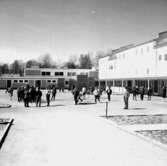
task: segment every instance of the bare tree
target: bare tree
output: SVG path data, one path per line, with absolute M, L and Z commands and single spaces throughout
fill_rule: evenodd
M 31 68 L 33 66 L 39 66 L 39 62 L 35 61 L 37 60 L 32 59 L 30 61 L 29 59 L 26 63 L 26 67 L 29 68 Z
M 10 65 L 10 73 L 23 75 L 24 69 L 24 63 L 22 61 L 16 60 Z
M 39 57 L 39 66 L 42 68 L 50 68 L 54 67 L 55 69 L 56 65 L 56 64 L 51 57 L 50 54 L 46 53 L 48 54 L 45 54 Z
M 77 58 L 74 54 L 73 56 L 70 56 L 69 60 L 65 63 L 64 67 L 66 67 L 70 69 L 73 69 L 78 68 L 77 62 Z
M 90 55 L 88 54 L 81 54 L 79 58 L 79 67 L 85 69 L 91 69 L 93 65 L 92 66 L 92 61 Z
M 8 64 L 4 64 L 0 65 L 0 72 L 1 74 L 5 74 L 9 73 L 9 68 Z

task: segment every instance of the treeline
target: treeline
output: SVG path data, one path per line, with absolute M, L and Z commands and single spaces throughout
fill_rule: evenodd
M 6 64 L 0 64 L 0 75 L 3 74 L 18 74 L 22 76 L 24 72 L 24 67 L 29 68 L 33 66 L 39 66 L 39 68 L 63 68 L 74 69 L 79 68 L 86 69 L 90 69 L 93 67 L 98 68 L 98 59 L 102 57 L 106 56 L 106 54 L 102 52 L 98 52 L 96 56 L 94 57 L 90 54 L 81 54 L 78 58 L 76 55 L 70 56 L 70 57 L 67 61 L 62 64 L 56 63 L 52 58 L 50 54 L 46 54 L 41 56 L 36 60 L 37 59 L 31 59 L 25 62 L 24 62 L 20 60 L 14 60 L 13 63 L 9 64 L 5 63 Z

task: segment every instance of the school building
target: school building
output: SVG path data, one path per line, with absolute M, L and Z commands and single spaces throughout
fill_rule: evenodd
M 112 51 L 112 55 L 99 59 L 99 75 L 100 87 L 104 87 L 108 85 L 113 87 L 113 90 L 117 92 L 123 92 L 123 87 L 127 86 L 131 88 L 134 86 L 144 86 L 145 88 L 152 87 L 154 95 L 161 95 L 163 86 L 167 86 L 167 31 L 158 34 L 158 37 L 154 39 L 140 44 L 134 45 L 134 44 L 123 47 L 117 49 Z
M 96 71 L 95 70 L 87 69 L 60 69 L 32 67 L 33 68 L 25 68 L 24 71 L 24 76 L 20 77 L 22 76 L 15 74 L 5 74 L 1 76 L 0 77 L 0 89 L 4 89 L 8 87 L 12 86 L 16 88 L 20 86 L 26 86 L 24 85 L 28 84 L 31 86 L 37 87 L 41 87 L 43 89 L 51 85 L 55 85 L 57 88 L 64 89 L 70 89 L 74 86 L 86 86 L 84 87 L 94 86 L 94 82 L 98 80 L 97 76 L 98 76 Z

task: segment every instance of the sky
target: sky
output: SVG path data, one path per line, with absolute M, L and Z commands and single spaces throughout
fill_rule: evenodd
M 105 52 L 112 49 L 115 49 L 128 44 L 144 42 L 148 40 L 156 38 L 159 32 L 167 31 L 167 0 L 0 0 L 0 63 L 9 63 L 17 59 L 25 61 L 29 59 L 36 59 L 41 55 L 48 53 L 52 56 L 52 58 L 58 62 L 66 62 L 71 55 L 77 55 L 84 53 L 88 53 L 95 54 L 99 51 L 103 51 Z

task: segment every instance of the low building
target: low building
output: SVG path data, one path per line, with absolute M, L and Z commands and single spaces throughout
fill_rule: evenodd
M 27 84 L 29 84 L 31 86 L 45 88 L 49 86 L 55 85 L 56 87 L 60 89 L 64 89 L 65 88 L 70 89 L 75 86 L 76 86 L 77 82 L 78 75 L 86 75 L 89 79 L 90 77 L 92 78 L 92 73 L 96 71 L 94 71 L 90 69 L 61 69 L 47 68 L 43 68 L 34 67 L 30 68 L 25 68 L 24 71 L 24 76 L 14 75 L 1 75 L 0 78 L 0 88 L 2 89 L 12 86 L 15 88 L 16 88 L 19 86 L 24 86 Z M 97 78 L 93 78 L 95 80 L 97 80 Z M 85 83 L 88 84 L 88 82 Z

